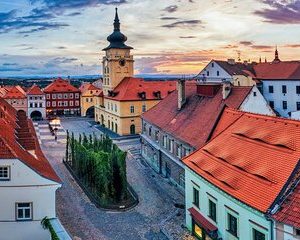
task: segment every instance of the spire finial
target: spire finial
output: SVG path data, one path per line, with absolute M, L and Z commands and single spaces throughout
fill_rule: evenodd
M 114 31 L 120 31 L 120 23 L 118 15 L 118 9 L 116 6 L 115 10 L 115 14 L 114 25 Z
M 275 51 L 275 57 L 273 61 L 274 62 L 280 62 L 279 55 L 277 47 L 277 46 L 276 44 Z
M 261 55 L 259 58 L 259 63 L 263 62 L 262 61 Z

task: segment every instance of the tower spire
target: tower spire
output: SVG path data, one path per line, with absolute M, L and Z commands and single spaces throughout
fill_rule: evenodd
M 280 62 L 279 55 L 277 47 L 277 46 L 276 44 L 275 53 L 275 57 L 273 61 L 274 62 Z
M 120 23 L 118 15 L 118 9 L 116 6 L 115 10 L 115 14 L 114 25 L 114 31 L 120 31 Z

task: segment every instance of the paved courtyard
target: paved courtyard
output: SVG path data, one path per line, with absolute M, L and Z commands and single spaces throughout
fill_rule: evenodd
M 46 156 L 63 182 L 62 188 L 57 191 L 57 213 L 62 223 L 74 239 L 91 240 L 111 239 L 116 240 L 126 239 L 130 240 L 141 239 L 157 240 L 162 239 L 191 239 L 186 231 L 183 227 L 184 221 L 184 210 L 174 207 L 175 203 L 183 204 L 184 200 L 182 195 L 166 180 L 156 174 L 141 160 L 129 154 L 127 158 L 127 171 L 128 181 L 138 194 L 139 198 L 139 204 L 134 208 L 126 212 L 114 212 L 104 211 L 97 208 L 89 200 L 81 189 L 76 183 L 65 167 L 62 162 L 65 152 L 65 135 L 62 130 L 58 141 L 45 137 L 41 140 L 42 148 Z M 79 118 L 77 119 L 63 119 L 61 123 L 63 129 L 74 132 L 77 137 L 79 133 L 92 134 L 90 133 L 101 134 L 99 130 L 91 125 L 86 119 Z M 124 139 L 116 142 L 124 150 L 135 148 L 139 146 L 139 139 Z M 41 127 L 44 136 L 47 135 L 44 124 L 39 124 L 36 128 L 38 132 Z

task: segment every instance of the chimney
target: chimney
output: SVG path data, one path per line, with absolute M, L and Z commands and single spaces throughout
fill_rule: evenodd
M 227 99 L 227 98 L 229 95 L 231 91 L 232 87 L 231 82 L 229 81 L 224 81 L 223 83 L 222 90 L 223 100 Z
M 185 80 L 184 80 L 181 79 L 177 81 L 177 85 L 178 97 L 178 110 L 181 110 L 186 101 L 185 88 Z
M 235 59 L 229 59 L 227 60 L 228 64 L 233 65 L 235 64 Z

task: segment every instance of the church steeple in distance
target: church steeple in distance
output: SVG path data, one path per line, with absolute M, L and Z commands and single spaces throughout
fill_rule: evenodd
M 274 62 L 280 62 L 281 60 L 279 58 L 279 54 L 277 48 L 277 44 L 276 46 L 275 53 L 275 57 L 273 61 Z
M 131 47 L 126 45 L 125 42 L 127 41 L 127 37 L 123 34 L 121 33 L 120 28 L 120 22 L 118 14 L 118 10 L 116 7 L 115 11 L 115 15 L 114 24 L 113 23 L 114 28 L 113 33 L 107 37 L 107 39 L 110 44 L 109 46 L 103 49 L 105 51 L 113 48 L 116 49 L 134 49 Z

